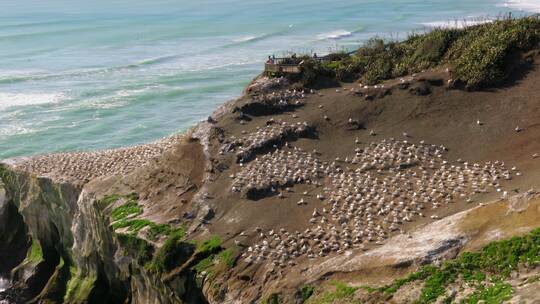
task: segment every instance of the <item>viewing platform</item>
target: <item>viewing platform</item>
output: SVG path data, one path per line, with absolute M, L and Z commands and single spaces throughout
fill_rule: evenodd
M 306 58 L 304 57 L 297 58 L 291 57 L 285 57 L 281 58 L 273 58 L 272 60 L 268 60 L 265 64 L 264 72 L 267 74 L 281 73 L 286 74 L 297 74 L 301 73 L 301 66 Z M 326 60 L 325 57 L 310 57 L 310 59 L 315 60 L 322 61 Z

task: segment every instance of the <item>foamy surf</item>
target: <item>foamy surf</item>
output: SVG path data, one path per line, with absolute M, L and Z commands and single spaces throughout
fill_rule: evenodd
M 233 42 L 239 43 L 242 42 L 247 42 L 257 39 L 257 36 L 249 35 L 251 36 L 246 36 L 235 39 L 233 39 Z
M 0 92 L 0 110 L 1 110 L 13 107 L 21 107 L 37 105 L 44 104 L 48 104 L 57 103 L 67 98 L 67 96 L 63 93 L 14 93 Z
M 0 292 L 1 292 L 5 290 L 6 290 L 9 285 L 9 280 L 8 280 L 4 278 L 0 277 Z
M 423 25 L 429 28 L 449 28 L 460 29 L 464 28 L 481 24 L 489 23 L 494 21 L 493 19 L 471 20 L 464 19 L 464 20 L 443 21 L 439 21 L 420 23 Z
M 317 35 L 317 39 L 320 40 L 328 40 L 326 39 L 336 40 L 345 37 L 351 36 L 353 34 L 349 31 L 343 30 L 336 30 L 334 31 L 322 33 Z
M 540 1 L 536 0 L 511 0 L 504 2 L 503 7 L 532 12 L 539 13 L 540 13 Z
M 63 1 L 47 1 L 47 11 L 43 11 L 42 0 L 13 1 L 9 10 L 2 11 L 0 37 L 11 37 L 8 43 L 0 43 L 0 129 L 0 158 L 73 149 L 89 149 L 136 144 L 180 130 L 184 130 L 211 114 L 215 106 L 241 93 L 247 83 L 262 71 L 266 56 L 311 53 L 323 54 L 338 49 L 352 51 L 370 37 L 407 33 L 425 29 L 420 23 L 488 15 L 495 16 L 512 10 L 501 5 L 507 1 L 509 6 L 531 8 L 535 1 L 494 0 L 479 1 L 455 0 L 451 2 L 410 0 L 404 7 L 402 0 L 373 1 L 342 1 L 335 10 L 316 1 L 278 1 L 270 3 L 258 1 L 218 1 L 202 10 L 198 1 L 183 1 L 181 9 L 172 9 L 167 1 L 158 5 L 153 1 L 112 1 L 98 0 L 89 2 L 84 18 L 72 18 L 72 8 Z M 150 86 L 146 92 L 138 90 Z M 66 96 L 54 92 L 66 92 Z

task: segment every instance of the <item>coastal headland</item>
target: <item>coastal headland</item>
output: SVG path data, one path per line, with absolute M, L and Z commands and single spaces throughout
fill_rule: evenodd
M 531 303 L 538 300 L 539 269 L 540 185 L 540 20 L 535 16 L 518 19 L 508 18 L 460 29 L 439 29 L 398 42 L 373 39 L 353 54 L 333 53 L 323 61 L 299 55 L 300 74 L 262 74 L 253 80 L 238 99 L 225 103 L 207 119 L 184 133 L 144 145 L 92 152 L 71 152 L 5 160 L 0 166 L 0 282 L 9 282 L 0 293 L 0 303 L 248 303 L 468 303 L 509 301 Z

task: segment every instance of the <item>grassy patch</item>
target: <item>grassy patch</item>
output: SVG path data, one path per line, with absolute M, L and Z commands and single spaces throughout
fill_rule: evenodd
M 215 247 L 212 251 L 203 251 L 203 253 L 199 253 L 199 255 L 204 257 L 199 261 L 191 268 L 198 273 L 205 271 L 208 277 L 212 277 L 218 272 L 227 270 L 233 267 L 235 262 L 234 255 L 234 251 L 231 249 L 227 249 L 220 251 L 223 248 L 219 247 Z M 210 254 L 205 257 L 206 254 Z
M 511 285 L 507 283 L 497 280 L 490 286 L 486 287 L 482 286 L 479 290 L 475 291 L 465 302 L 466 303 L 475 304 L 481 301 L 484 303 L 502 303 L 510 299 L 512 295 L 513 291 Z
M 128 219 L 128 217 L 134 217 L 140 215 L 143 211 L 136 201 L 137 195 L 133 193 L 125 197 L 128 201 L 124 204 L 114 209 L 111 213 L 111 219 L 113 222 L 111 226 L 114 230 L 127 227 L 130 233 L 137 234 L 142 229 L 149 226 L 147 233 L 148 239 L 155 240 L 161 235 L 169 235 L 173 229 L 169 224 L 158 224 L 146 219 L 136 219 L 132 218 Z M 101 205 L 110 204 L 120 198 L 118 195 L 114 195 L 104 198 L 100 203 Z
M 540 227 L 523 236 L 489 243 L 478 252 L 465 252 L 453 260 L 445 262 L 441 267 L 425 266 L 405 278 L 396 280 L 391 284 L 378 288 L 365 287 L 371 292 L 380 292 L 386 294 L 393 294 L 405 284 L 414 281 L 423 281 L 424 285 L 418 303 L 432 303 L 445 293 L 448 286 L 460 278 L 472 285 L 475 290 L 466 303 L 476 303 L 482 300 L 488 303 L 499 303 L 511 296 L 512 292 L 511 286 L 503 281 L 509 277 L 512 271 L 516 270 L 519 265 L 537 265 L 540 261 Z
M 196 264 L 192 267 L 197 273 L 201 273 L 201 272 L 209 270 L 214 264 L 215 262 L 215 257 L 216 256 L 212 255 L 201 260 Z
M 449 267 L 444 267 L 441 269 L 437 269 L 425 280 L 425 284 L 422 290 L 419 303 L 430 303 L 436 300 L 440 296 L 444 294 L 446 290 L 446 286 L 455 281 L 457 274 L 456 269 Z
M 349 286 L 342 282 L 331 282 L 335 289 L 334 291 L 329 291 L 325 292 L 318 296 L 314 298 L 310 298 L 307 303 L 314 304 L 329 304 L 333 303 L 337 301 L 347 301 L 351 302 L 353 298 L 355 293 L 358 288 Z
M 129 216 L 136 216 L 142 214 L 142 208 L 138 205 L 136 201 L 130 200 L 128 202 L 114 209 L 111 214 L 111 219 L 114 221 L 118 221 L 126 218 Z
M 198 242 L 196 248 L 196 253 L 200 254 L 209 253 L 215 252 L 216 250 L 220 249 L 222 242 L 221 238 L 218 236 L 213 236 L 208 239 L 201 242 Z
M 235 263 L 234 257 L 234 253 L 232 249 L 226 249 L 219 253 L 217 257 L 219 261 L 219 262 L 223 263 L 226 267 L 231 268 L 234 266 L 234 261 Z

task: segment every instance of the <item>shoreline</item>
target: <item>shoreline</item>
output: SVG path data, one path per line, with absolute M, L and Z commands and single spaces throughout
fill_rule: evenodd
M 120 148 L 135 145 L 134 143 L 143 144 L 153 141 L 154 136 L 160 137 L 175 134 L 177 130 L 183 131 L 193 127 L 196 122 L 192 120 L 183 113 L 207 113 L 212 113 L 216 106 L 229 99 L 220 98 L 224 89 L 216 89 L 217 94 L 208 94 L 202 95 L 198 93 L 200 87 L 207 87 L 206 80 L 200 82 L 189 81 L 198 87 L 194 89 L 188 88 L 190 95 L 189 99 L 182 96 L 166 99 L 171 105 L 161 104 L 162 98 L 159 91 L 151 97 L 145 97 L 143 93 L 137 93 L 133 90 L 116 90 L 116 86 L 111 88 L 111 94 L 118 94 L 113 101 L 101 96 L 87 98 L 99 104 L 88 108 L 89 112 L 98 112 L 105 113 L 100 109 L 111 105 L 118 108 L 107 110 L 102 121 L 93 121 L 93 117 L 74 116 L 71 109 L 62 109 L 68 107 L 79 108 L 79 100 L 86 105 L 86 97 L 79 98 L 77 94 L 68 94 L 69 100 L 60 105 L 57 116 L 61 117 L 61 120 L 55 121 L 47 114 L 40 111 L 33 112 L 41 107 L 57 111 L 56 105 L 47 106 L 46 104 L 20 108 L 20 112 L 36 113 L 35 121 L 39 122 L 43 119 L 43 123 L 34 124 L 35 128 L 27 124 L 28 117 L 10 120 L 8 116 L 2 116 L 3 120 L 13 125 L 7 125 L 3 129 L 7 135 L 2 135 L 2 140 L 5 144 L 4 155 L 7 157 L 48 154 L 52 150 L 72 151 L 76 150 L 91 151 L 107 149 L 111 146 Z M 420 23 L 424 21 L 431 22 L 444 21 L 448 19 L 444 14 L 433 14 L 433 16 L 420 16 L 416 19 L 407 19 L 397 22 L 389 23 L 384 27 L 379 28 L 363 24 L 360 15 L 358 24 L 352 24 L 348 22 L 340 22 L 318 27 L 301 36 L 302 43 L 309 44 L 306 49 L 312 47 L 309 39 L 316 39 L 317 36 L 343 30 L 357 35 L 354 41 L 363 41 L 363 37 L 378 34 L 385 36 L 395 31 L 391 24 L 403 23 L 410 27 L 421 29 Z M 164 108 L 162 113 L 169 113 L 176 112 L 181 119 L 171 121 L 171 115 L 162 114 L 157 116 L 163 119 L 163 127 L 158 126 L 154 119 L 145 117 L 144 128 L 134 128 L 134 124 L 127 122 L 134 117 L 141 117 L 141 115 L 122 114 L 125 113 L 143 113 L 140 108 L 132 105 L 131 97 L 140 100 L 145 98 L 155 101 L 156 109 Z M 247 61 L 253 62 L 252 58 L 263 59 L 267 56 L 256 57 L 252 55 L 260 51 L 259 44 L 264 44 L 267 40 L 274 41 L 281 37 L 286 42 L 290 35 L 286 33 L 273 38 L 256 39 L 240 48 L 242 56 L 237 56 L 240 60 L 230 60 L 239 63 Z M 141 57 L 149 60 L 139 59 L 129 60 L 127 65 L 115 64 L 110 66 L 111 68 L 129 66 L 144 62 L 145 69 L 153 69 L 154 61 L 158 63 L 169 60 L 167 56 L 150 56 L 153 54 L 162 55 L 159 50 L 153 52 Z M 117 132 L 106 127 L 101 128 L 100 124 L 107 125 L 112 123 L 113 119 L 106 119 L 107 115 L 118 121 L 126 116 L 126 123 L 122 123 L 122 129 L 126 132 Z M 217 84 L 235 88 L 226 90 L 227 97 L 236 98 L 243 86 L 235 84 L 227 85 L 231 82 L 223 82 Z M 61 130 L 66 124 L 67 118 L 73 118 L 74 123 L 73 128 L 63 131 L 66 135 L 64 141 L 54 134 L 55 130 Z M 15 87 L 19 93 L 33 93 L 24 89 L 26 86 L 24 82 L 17 84 L 12 84 L 8 78 L 9 84 L 3 84 L 1 88 L 8 88 Z M 337 43 L 349 47 L 349 39 L 345 37 L 341 39 L 329 39 L 322 41 L 321 45 Z M 103 130 L 102 134 L 111 134 L 110 139 L 93 135 L 89 135 L 88 141 L 84 142 L 85 134 L 92 134 L 93 130 Z M 45 77 L 60 78 L 69 81 L 71 77 L 64 77 L 59 73 L 46 73 Z M 233 71 L 238 71 L 240 75 L 247 75 L 246 69 L 240 66 Z M 220 69 L 205 72 L 213 75 L 217 73 L 221 79 L 222 73 Z M 65 89 L 78 90 L 69 82 L 65 84 Z M 294 32 L 301 28 L 301 24 L 295 24 L 290 31 Z M 171 106 L 175 100 L 178 105 L 186 101 L 186 107 Z M 263 33 L 274 32 L 274 28 L 262 29 Z M 42 144 L 43 139 L 50 139 L 51 145 Z M 125 101 L 122 101 L 122 94 L 129 94 Z M 86 77 L 75 73 L 73 78 Z M 485 13 L 493 15 L 494 8 Z M 63 91 L 62 86 L 55 86 L 59 91 Z M 193 101 L 202 96 L 200 103 Z M 158 71 L 150 71 L 154 74 L 159 75 Z M 195 107 L 203 110 L 192 111 Z M 183 77 L 178 77 L 180 85 Z M 251 65 L 247 70 L 254 71 Z M 107 71 L 108 64 L 102 67 Z M 246 77 L 245 81 L 249 81 L 251 77 Z M 44 80 L 38 80 L 37 86 Z M 67 75 L 72 75 L 70 68 Z M 47 79 L 43 84 L 50 84 Z M 40 144 L 32 143 L 33 139 Z M 469 9 L 474 13 L 474 7 Z M 79 122 L 87 119 L 89 122 Z M 229 77 L 234 74 L 226 73 Z M 74 72 L 80 70 L 75 67 Z M 234 31 L 228 34 L 234 35 Z M 169 64 L 175 64 L 174 60 Z M 260 69 L 259 65 L 255 69 Z M 228 60 L 225 64 L 229 64 Z

